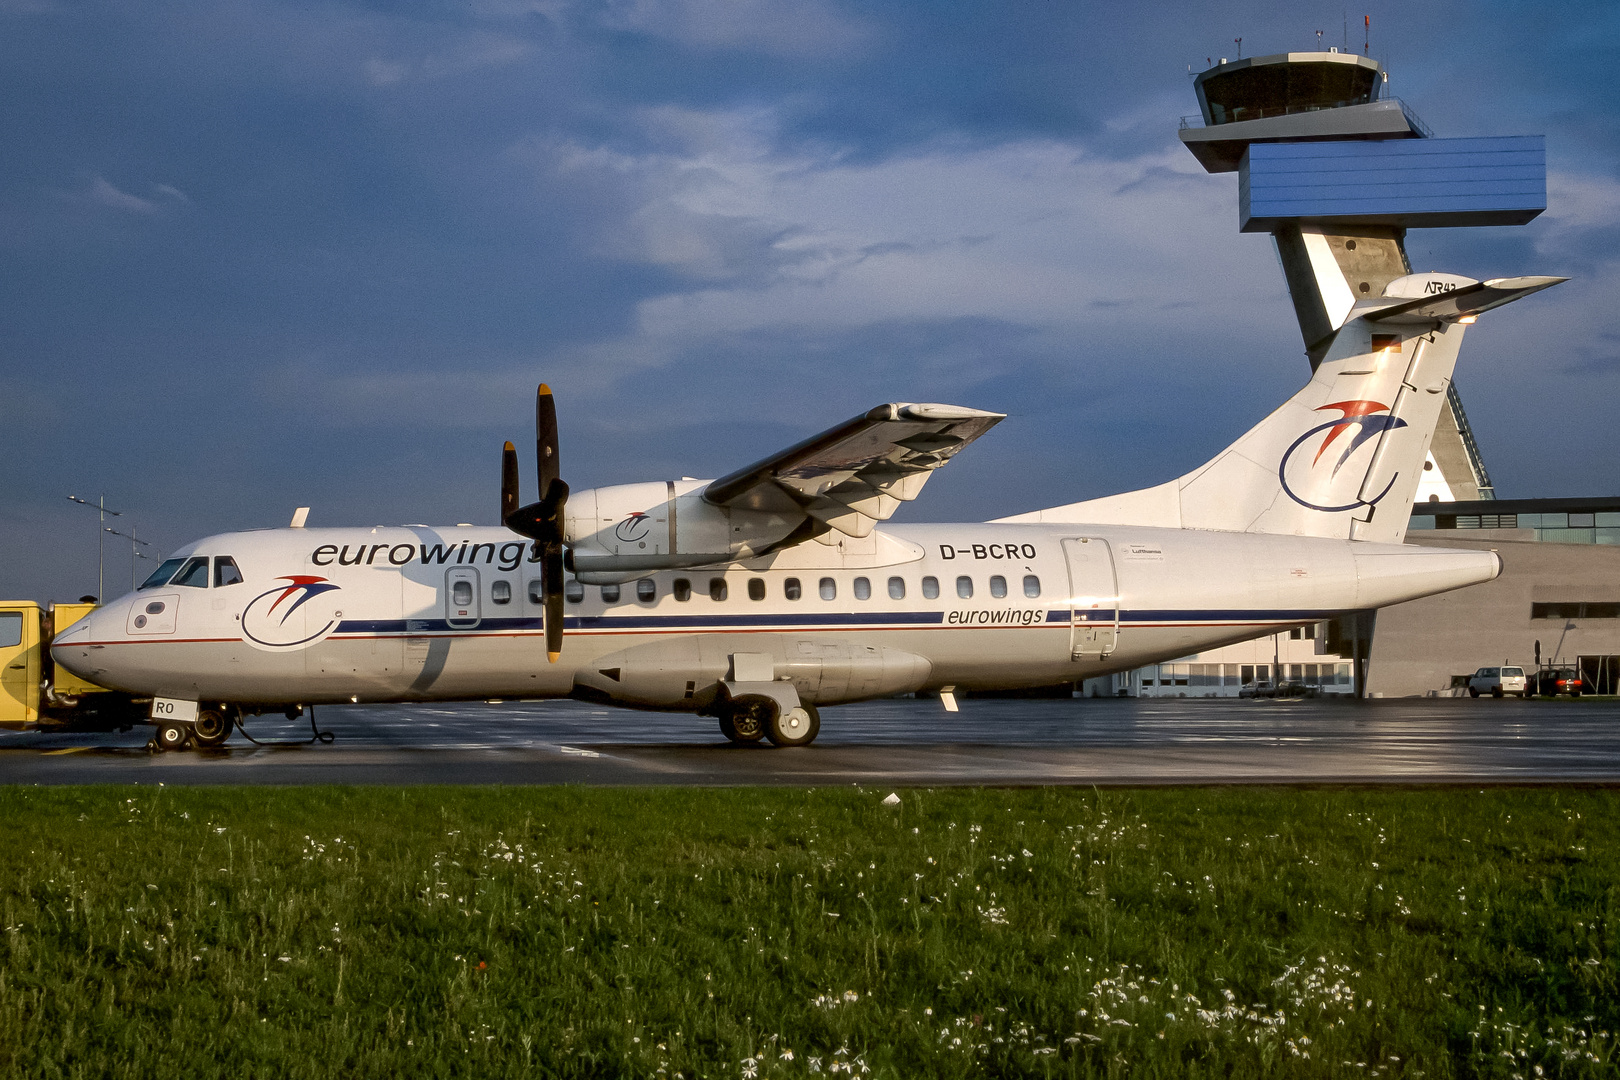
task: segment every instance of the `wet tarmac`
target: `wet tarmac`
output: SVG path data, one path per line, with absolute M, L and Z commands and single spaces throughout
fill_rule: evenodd
M 237 732 L 224 750 L 154 753 L 145 748 L 150 728 L 108 734 L 0 733 L 0 783 L 375 784 L 947 785 L 1266 783 L 1344 784 L 1533 783 L 1620 784 L 1620 702 L 1559 700 L 1247 701 L 1195 699 L 967 700 L 955 715 L 930 700 L 890 700 L 824 709 L 820 739 L 811 747 L 787 751 L 726 744 L 712 720 L 679 715 L 632 712 L 573 702 L 321 707 L 317 720 L 336 737 L 331 744 L 252 746 Z M 308 720 L 251 718 L 248 731 L 260 740 L 308 738 Z

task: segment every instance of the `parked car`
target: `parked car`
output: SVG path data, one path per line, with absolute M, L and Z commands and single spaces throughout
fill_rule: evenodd
M 1285 680 L 1274 682 L 1267 680 L 1258 680 L 1253 682 L 1243 684 L 1239 691 L 1239 698 L 1299 698 L 1304 697 L 1313 698 L 1319 696 L 1319 688 L 1295 681 Z
M 1482 667 L 1469 679 L 1468 688 L 1470 696 L 1477 698 L 1484 692 L 1499 698 L 1508 693 L 1529 697 L 1532 691 L 1530 683 L 1521 667 L 1500 666 L 1502 667 Z
M 1320 695 L 1319 687 L 1291 680 L 1285 680 L 1277 684 L 1273 696 L 1279 698 L 1314 698 Z
M 1571 668 L 1547 668 L 1538 673 L 1535 679 L 1534 693 L 1546 696 L 1556 696 L 1560 694 L 1567 694 L 1572 697 L 1577 697 L 1591 689 L 1580 670 Z

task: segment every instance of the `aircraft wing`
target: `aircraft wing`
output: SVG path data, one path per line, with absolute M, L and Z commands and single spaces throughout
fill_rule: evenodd
M 845 534 L 858 537 L 870 534 L 877 522 L 890 518 L 901 502 L 915 499 L 931 473 L 1005 417 L 1001 414 L 941 404 L 887 403 L 745 468 L 711 482 L 702 494 L 705 501 L 718 506 L 778 513 L 803 513 Z

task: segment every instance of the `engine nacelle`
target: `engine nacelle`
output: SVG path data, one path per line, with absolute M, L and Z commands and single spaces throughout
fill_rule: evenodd
M 600 658 L 590 669 L 576 673 L 576 690 L 618 704 L 653 709 L 702 711 L 720 694 L 720 684 L 734 677 L 737 639 L 726 635 L 696 635 L 639 645 Z M 745 662 L 751 670 L 768 659 L 775 681 L 790 683 L 802 700 L 821 705 L 880 697 L 920 690 L 931 676 L 931 663 L 925 658 L 895 648 L 798 638 L 787 635 L 748 635 Z
M 617 485 L 571 493 L 566 506 L 565 536 L 576 575 L 587 584 L 608 584 L 627 580 L 650 571 L 716 564 L 754 557 L 774 547 L 801 525 L 804 516 L 716 506 L 701 497 L 709 482 L 701 479 Z

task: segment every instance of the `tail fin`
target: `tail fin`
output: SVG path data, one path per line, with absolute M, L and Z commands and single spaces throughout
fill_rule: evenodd
M 1172 482 L 1147 489 L 1003 520 L 1120 524 L 1327 537 L 1399 543 L 1404 539 L 1412 503 L 1466 327 L 1482 312 L 1561 282 L 1564 278 L 1522 277 L 1483 282 L 1432 273 L 1392 281 L 1383 298 L 1359 302 L 1337 334 L 1308 385 L 1210 462 Z

